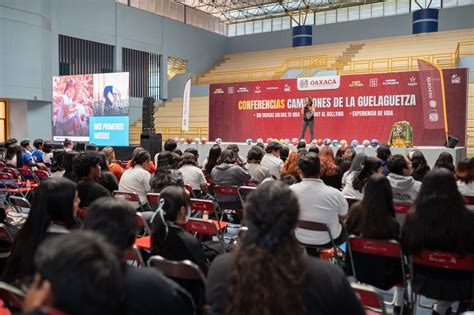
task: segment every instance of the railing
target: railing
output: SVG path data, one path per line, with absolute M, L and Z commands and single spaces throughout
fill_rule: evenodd
M 455 51 L 455 55 L 456 61 L 459 57 L 466 56 L 470 56 L 474 55 L 474 41 L 461 41 L 463 42 L 459 42 Z

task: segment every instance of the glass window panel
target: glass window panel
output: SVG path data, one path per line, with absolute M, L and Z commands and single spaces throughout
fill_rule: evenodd
M 457 5 L 457 0 L 443 0 L 443 8 L 446 8 L 453 7 Z
M 360 6 L 360 19 L 370 19 L 372 15 L 372 11 L 371 4 L 367 4 L 369 5 L 364 5 Z
M 473 0 L 458 0 L 458 6 L 461 6 L 470 5 L 474 3 Z
M 384 13 L 384 3 L 382 2 L 380 3 L 376 3 L 372 4 L 372 18 L 378 17 L 382 17 Z
M 286 17 L 282 17 L 282 25 L 281 29 L 285 30 L 286 29 L 290 29 L 291 27 L 291 21 L 289 16 L 284 16 Z
M 282 24 L 282 19 L 280 18 L 273 18 L 272 21 L 272 30 L 275 31 L 281 30 Z
M 236 35 L 236 24 L 229 24 L 227 27 L 227 32 L 228 36 L 230 36 L 231 37 Z
M 348 7 L 348 20 L 350 21 L 355 20 L 359 20 L 359 6 Z
M 391 0 L 384 3 L 384 16 L 396 15 L 396 2 L 395 0 Z
M 305 25 L 312 25 L 314 24 L 314 20 L 315 14 L 314 12 L 309 12 L 311 13 L 308 13 L 306 17 L 306 21 Z
M 243 23 L 237 23 L 236 26 L 236 36 L 243 35 L 245 34 L 245 24 Z
M 397 14 L 404 14 L 409 13 L 409 8 L 410 10 L 409 3 L 410 3 L 409 0 L 397 0 L 396 6 L 396 10 Z
M 272 30 L 272 20 L 270 19 L 265 19 L 267 20 L 263 20 L 263 32 L 268 32 Z
M 322 25 L 326 23 L 325 21 L 326 13 L 327 12 L 316 12 L 315 15 L 316 19 L 316 23 L 314 24 L 318 25 Z
M 331 11 L 326 11 L 326 24 L 335 23 L 336 23 L 336 10 L 329 10 Z
M 348 19 L 348 9 L 346 8 L 340 8 L 336 10 L 337 14 L 337 22 L 346 22 Z
M 254 22 L 254 33 L 261 33 L 263 30 L 263 21 L 261 20 L 257 20 L 255 21 Z
M 440 8 L 441 6 L 441 0 L 433 0 L 431 5 L 430 8 Z
M 253 21 L 248 21 L 250 22 L 245 22 L 245 34 L 253 34 Z
M 1 119 L 5 119 L 6 117 L 6 102 L 2 101 L 0 103 L 0 117 Z

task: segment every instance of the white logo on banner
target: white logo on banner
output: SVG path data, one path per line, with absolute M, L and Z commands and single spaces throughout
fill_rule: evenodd
M 316 90 L 325 90 L 338 89 L 340 86 L 340 76 L 323 76 L 325 77 L 303 78 L 297 78 L 297 89 L 301 91 Z
M 186 82 L 184 89 L 183 96 L 182 126 L 182 130 L 185 131 L 189 131 L 189 114 L 190 98 L 191 82 L 191 78 L 189 78 Z

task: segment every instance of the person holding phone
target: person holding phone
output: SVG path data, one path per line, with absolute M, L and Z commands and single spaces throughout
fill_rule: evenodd
M 313 104 L 313 100 L 311 97 L 307 96 L 305 99 L 303 108 L 301 110 L 301 114 L 303 117 L 303 121 L 302 130 L 301 134 L 300 139 L 304 139 L 306 130 L 309 126 L 311 141 L 315 139 L 314 134 L 314 119 L 315 107 Z

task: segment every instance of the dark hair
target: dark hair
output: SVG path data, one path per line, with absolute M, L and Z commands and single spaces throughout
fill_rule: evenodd
M 153 175 L 150 180 L 150 185 L 152 192 L 159 193 L 166 187 L 171 186 L 176 186 L 180 187 L 184 189 L 184 180 L 182 175 L 179 171 L 172 169 L 168 167 L 162 168 L 157 167 Z
M 179 157 L 174 153 L 166 151 L 162 151 L 164 152 L 160 152 L 157 159 L 157 163 L 156 168 L 159 169 L 168 168 L 172 169 L 176 169 L 178 164 L 178 159 Z
M 43 149 L 44 153 L 51 153 L 53 151 L 54 147 L 54 143 L 50 140 L 45 140 L 43 144 Z
M 174 153 L 179 157 L 183 154 L 181 150 L 180 149 L 176 149 L 172 152 Z
M 63 170 L 62 164 L 63 162 L 64 156 L 66 152 L 64 149 L 55 149 L 53 152 L 53 156 L 51 159 L 51 171 L 52 173 Z
M 296 149 L 297 147 L 297 150 L 302 148 L 306 149 L 306 141 L 300 140 L 298 143 Z
M 412 163 L 413 173 L 412 177 L 413 176 L 415 180 L 421 180 L 426 174 L 430 169 L 425 157 L 421 151 L 419 150 L 414 150 L 408 154 L 408 158 Z
M 289 186 L 293 185 L 294 184 L 298 183 L 297 178 L 296 180 L 295 176 L 287 174 L 288 175 L 282 175 L 279 180 L 280 181 L 284 183 Z
M 98 152 L 92 151 L 87 151 L 80 153 L 77 157 L 74 162 L 74 172 L 78 179 L 89 176 L 91 169 L 92 168 L 96 167 L 96 165 L 100 164 L 100 163 L 102 159 Z
M 181 167 L 184 165 L 191 165 L 196 166 L 198 165 L 196 159 L 195 155 L 189 152 L 185 152 L 183 155 L 179 164 L 179 167 Z
M 41 148 L 40 147 L 41 145 L 42 147 L 44 143 L 43 139 L 35 139 L 33 142 L 33 146 L 37 149 Z
M 237 155 L 239 152 L 239 148 L 237 144 L 229 144 L 226 148 L 226 149 L 234 151 Z
M 138 227 L 136 216 L 136 211 L 128 204 L 112 197 L 102 197 L 93 202 L 89 208 L 84 222 L 83 229 L 95 231 L 104 236 L 107 240 L 118 248 L 122 253 L 127 249 L 133 246 L 135 240 Z
M 383 227 L 387 227 L 390 220 L 395 220 L 395 214 L 393 202 L 393 195 L 390 183 L 386 177 L 380 174 L 373 174 L 368 178 L 364 196 L 361 202 L 353 205 L 349 213 L 348 226 L 349 227 L 352 220 L 350 218 L 354 208 L 359 207 L 360 211 L 360 218 L 357 223 L 357 226 L 350 232 L 366 238 L 379 239 L 387 235 L 387 230 Z M 377 159 L 382 164 L 380 160 L 375 157 L 370 157 L 367 159 Z
M 10 144 L 15 144 L 19 141 L 15 138 L 9 138 L 11 139 L 7 139 L 5 142 L 5 146 L 12 145 Z
M 247 161 L 249 162 L 251 161 L 260 162 L 265 154 L 265 151 L 259 147 L 257 146 L 253 146 L 248 152 L 247 157 Z
M 381 167 L 382 167 L 382 162 L 379 158 L 375 157 L 368 157 L 363 163 L 363 164 L 362 168 L 358 171 L 358 174 L 354 177 L 352 185 L 354 186 L 352 187 L 362 193 L 367 182 L 371 176 L 372 175 Z
M 319 146 L 313 145 L 309 147 L 308 152 L 310 152 L 314 153 L 319 154 L 320 151 L 318 147 Z
M 132 157 L 131 162 L 131 166 L 134 167 L 137 165 L 141 165 L 146 162 L 151 160 L 151 157 L 148 151 L 144 150 L 138 150 Z
M 164 150 L 170 152 L 174 151 L 176 149 L 177 145 L 177 144 L 173 139 L 169 139 L 165 141 L 164 146 Z
M 185 150 L 183 154 L 190 153 L 194 155 L 195 156 L 195 160 L 197 161 L 199 157 L 199 154 L 197 149 L 195 148 L 189 148 L 185 149 Z
M 231 150 L 226 149 L 222 151 L 217 162 L 218 165 L 223 164 L 235 164 L 237 160 L 237 156 L 235 152 Z
M 65 152 L 62 161 L 62 167 L 65 171 L 65 172 L 62 177 L 65 177 L 74 181 L 76 181 L 77 177 L 74 170 L 75 161 L 79 155 L 79 153 L 75 151 L 67 151 L 69 152 Z
M 306 148 L 301 148 L 296 151 L 301 155 L 304 155 L 308 153 L 309 151 L 308 152 Z M 319 149 L 318 148 L 318 153 L 316 153 L 317 156 L 319 153 Z
M 376 151 L 377 157 L 383 161 L 387 161 L 390 156 L 391 156 L 391 152 L 390 147 L 386 144 L 380 144 Z
M 97 151 L 98 149 L 97 145 L 96 145 L 93 143 L 88 143 L 90 144 L 86 144 L 85 149 L 87 151 Z
M 448 152 L 442 152 L 439 156 L 435 163 L 434 167 L 437 168 L 445 168 L 452 172 L 453 173 L 455 173 L 455 168 L 453 163 L 453 159 L 452 155 Z
M 280 159 L 284 162 L 285 162 L 289 155 L 290 151 L 288 147 L 284 145 L 283 145 L 281 150 L 280 151 Z
M 26 148 L 29 144 L 30 146 L 30 142 L 31 142 L 29 139 L 25 139 L 20 142 L 20 146 L 23 148 Z
M 272 141 L 271 143 L 267 145 L 266 150 L 265 148 L 266 153 L 273 153 L 271 152 L 276 151 L 281 152 L 282 148 L 282 146 L 279 142 L 275 141 Z
M 75 145 L 74 150 L 80 152 L 85 151 L 86 145 L 84 142 L 77 142 Z
M 264 151 L 265 149 L 265 145 L 261 142 L 259 142 L 254 145 L 257 146 L 263 149 Z
M 250 314 L 306 314 L 304 299 L 304 283 L 308 262 L 303 250 L 294 236 L 294 232 L 299 216 L 299 204 L 295 195 L 286 184 L 280 181 L 263 183 L 259 188 L 249 195 L 244 210 L 244 221 L 248 228 L 243 237 L 241 246 L 236 251 L 230 274 L 230 286 L 228 290 L 228 302 L 226 306 L 225 315 Z
M 389 172 L 400 175 L 404 175 L 403 172 L 404 169 L 408 169 L 409 167 L 407 160 L 403 155 L 399 154 L 395 154 L 395 155 L 390 156 L 387 161 L 387 166 L 389 170 Z
M 66 147 L 72 144 L 72 141 L 70 139 L 66 138 L 63 142 L 63 146 Z
M 297 163 L 298 167 L 305 178 L 310 177 L 319 177 L 320 175 L 320 162 L 319 158 L 316 154 L 312 153 L 309 153 L 305 155 L 301 155 Z
M 76 184 L 68 179 L 59 177 L 52 177 L 42 181 L 34 192 L 30 211 L 25 223 L 16 235 L 11 255 L 8 260 L 6 268 L 2 279 L 7 282 L 11 282 L 27 277 L 32 276 L 33 270 L 33 257 L 40 243 L 46 238 L 48 229 L 52 222 L 60 223 L 69 229 L 76 227 L 76 223 L 74 215 L 73 203 L 76 193 Z
M 164 200 L 163 210 L 164 212 L 164 219 L 168 222 L 172 222 L 176 221 L 178 213 L 182 207 L 188 208 L 191 204 L 189 196 L 182 187 L 170 186 L 162 190 L 160 194 L 160 199 Z M 152 253 L 166 257 L 168 250 L 167 237 L 165 225 L 166 222 L 163 222 L 160 215 L 156 215 L 153 220 L 151 230 L 151 243 Z
M 474 181 L 474 159 L 470 158 L 463 158 L 457 163 L 456 168 L 456 179 L 466 184 L 468 184 Z
M 457 253 L 472 253 L 473 247 L 472 227 L 474 224 L 474 215 L 465 207 L 464 200 L 457 187 L 455 178 L 451 172 L 444 168 L 435 168 L 426 174 L 420 190 L 413 206 L 413 210 L 407 215 L 402 231 L 402 244 L 407 254 L 417 254 L 424 248 L 428 248 L 434 250 L 446 250 Z
M 107 315 L 120 314 L 124 299 L 125 285 L 121 264 L 116 251 L 102 236 L 95 233 L 84 231 L 79 231 L 69 234 L 63 234 L 46 240 L 38 249 L 34 262 L 36 268 L 42 279 L 47 280 L 51 283 L 52 295 L 50 299 L 53 307 L 70 315 Z
M 221 147 L 217 144 L 215 144 L 210 148 L 209 153 L 207 159 L 207 163 L 204 168 L 206 174 L 209 175 L 211 174 L 213 168 L 217 165 L 217 161 L 219 158 L 222 151 Z
M 17 155 L 18 148 L 19 147 L 14 144 L 12 144 L 7 146 L 5 156 L 5 160 L 10 160 L 16 155 Z

